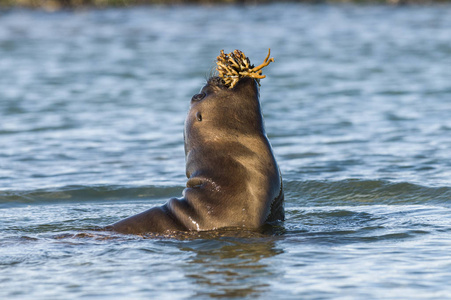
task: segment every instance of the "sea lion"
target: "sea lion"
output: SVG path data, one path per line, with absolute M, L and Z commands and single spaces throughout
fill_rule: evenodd
M 199 93 L 192 97 L 189 111 L 185 121 L 184 138 L 187 182 L 181 198 L 172 198 L 162 206 L 153 208 L 110 225 L 107 229 L 126 234 L 157 233 L 180 231 L 206 231 L 229 227 L 236 228 L 256 229 L 267 223 L 284 220 L 284 196 L 281 176 L 269 141 L 265 133 L 259 98 L 259 90 L 256 79 L 248 77 L 241 78 L 233 88 L 228 88 L 221 77 L 211 77 Z

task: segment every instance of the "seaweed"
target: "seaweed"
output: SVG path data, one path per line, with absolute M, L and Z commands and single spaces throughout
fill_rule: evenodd
M 225 86 L 233 88 L 240 79 L 244 77 L 250 77 L 255 79 L 260 86 L 260 79 L 266 78 L 266 75 L 262 75 L 262 69 L 267 66 L 272 62 L 274 62 L 274 58 L 270 58 L 270 50 L 269 48 L 268 53 L 263 63 L 256 67 L 252 65 L 248 57 L 245 56 L 244 53 L 239 50 L 235 50 L 229 54 L 225 54 L 223 49 L 221 50 L 216 62 L 217 66 L 217 70 L 219 74 L 219 77 L 223 79 Z

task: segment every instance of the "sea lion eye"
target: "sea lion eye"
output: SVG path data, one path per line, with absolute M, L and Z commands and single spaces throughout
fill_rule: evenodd
M 196 117 L 198 121 L 202 121 L 202 116 L 200 112 L 197 112 L 196 115 Z
M 196 94 L 192 97 L 191 101 L 199 101 L 203 99 L 206 95 L 205 93 L 198 93 L 200 94 Z

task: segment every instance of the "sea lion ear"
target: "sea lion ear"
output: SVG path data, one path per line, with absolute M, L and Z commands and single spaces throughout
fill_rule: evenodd
M 246 93 L 250 95 L 258 97 L 259 92 L 258 85 L 257 81 L 253 78 L 249 77 L 243 77 L 245 78 L 241 78 L 232 90 L 235 92 L 242 93 Z

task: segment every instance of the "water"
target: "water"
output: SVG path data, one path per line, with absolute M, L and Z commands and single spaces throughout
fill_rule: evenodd
M 145 7 L 91 11 L 47 13 L 12 9 L 0 15 L 0 299 L 72 299 L 76 298 L 129 299 L 249 298 L 274 299 L 375 299 L 451 299 L 451 162 L 449 158 L 451 146 L 451 6 L 407 7 L 274 4 L 266 6 Z M 91 230 L 165 202 L 170 197 L 181 195 L 185 182 L 183 142 L 183 124 L 191 96 L 199 90 L 210 73 L 219 50 L 241 49 L 257 64 L 263 60 L 270 46 L 276 61 L 264 70 L 268 77 L 262 80 L 261 99 L 268 133 L 283 174 L 285 188 L 287 222 L 269 232 L 224 232 L 189 235 L 181 238 L 128 236 Z

